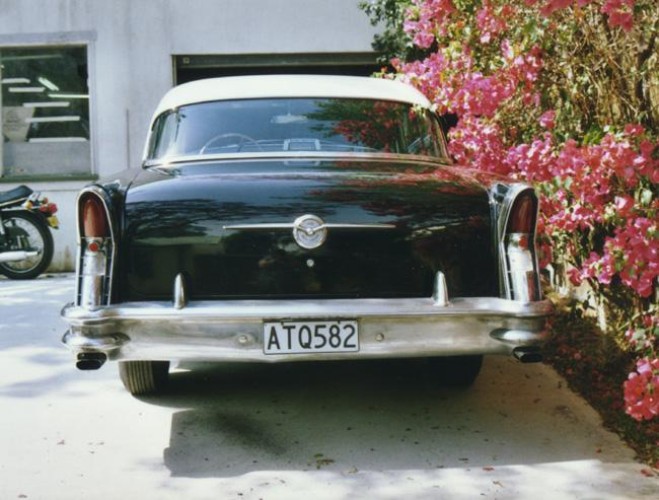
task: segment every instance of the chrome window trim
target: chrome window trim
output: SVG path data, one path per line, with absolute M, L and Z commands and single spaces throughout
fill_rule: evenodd
M 143 168 L 157 167 L 162 168 L 172 167 L 184 163 L 208 163 L 227 160 L 260 161 L 267 160 L 289 160 L 293 162 L 308 160 L 339 160 L 343 159 L 352 160 L 371 160 L 375 161 L 390 160 L 402 160 L 406 162 L 432 164 L 444 166 L 452 166 L 451 159 L 438 156 L 432 156 L 375 152 L 338 152 L 306 151 L 297 152 L 285 151 L 278 152 L 221 153 L 201 155 L 197 154 L 193 155 L 162 157 L 157 159 L 148 159 L 143 162 Z

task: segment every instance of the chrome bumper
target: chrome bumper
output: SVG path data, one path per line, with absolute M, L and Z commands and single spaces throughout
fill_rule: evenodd
M 277 362 L 283 361 L 432 356 L 473 354 L 510 354 L 517 348 L 532 348 L 541 344 L 545 338 L 545 321 L 553 310 L 549 300 L 525 303 L 497 298 L 456 298 L 447 303 L 423 299 L 381 299 L 242 301 L 200 301 L 174 305 L 168 302 L 134 302 L 100 307 L 94 310 L 69 304 L 62 310 L 62 317 L 71 327 L 62 340 L 76 355 L 97 354 L 106 355 L 109 359 L 152 360 L 243 361 Z M 332 319 L 357 319 L 360 327 L 360 351 L 347 353 L 312 353 L 265 355 L 263 348 L 263 321 L 298 320 L 328 320 Z

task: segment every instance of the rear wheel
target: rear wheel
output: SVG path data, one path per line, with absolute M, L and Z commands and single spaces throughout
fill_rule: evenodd
M 483 360 L 483 355 L 466 355 L 464 356 L 453 356 L 433 358 L 429 360 L 433 370 L 439 377 L 440 382 L 443 386 L 454 387 L 468 387 L 472 385 L 478 376 L 480 372 Z
M 2 214 L 2 221 L 6 238 L 5 251 L 21 251 L 35 253 L 37 254 L 20 260 L 0 263 L 0 273 L 12 279 L 31 279 L 36 277 L 46 270 L 52 260 L 54 243 L 52 236 L 41 216 L 27 211 L 9 211 Z
M 168 381 L 169 361 L 124 361 L 119 363 L 119 371 L 120 377 L 126 389 L 133 395 L 145 395 L 160 393 Z

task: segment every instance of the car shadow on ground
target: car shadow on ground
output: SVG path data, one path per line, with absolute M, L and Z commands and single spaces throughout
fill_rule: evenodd
M 143 398 L 145 402 L 180 409 L 173 414 L 169 446 L 164 450 L 164 462 L 174 476 L 197 477 L 230 477 L 263 470 L 325 470 L 349 474 L 364 470 L 390 470 L 464 468 L 487 469 L 502 465 L 544 463 L 583 459 L 607 460 L 607 434 L 593 436 L 593 415 L 566 389 L 560 387 L 561 381 L 544 365 L 523 366 L 503 358 L 487 356 L 481 375 L 470 389 L 442 388 L 430 367 L 423 360 L 299 363 L 270 365 L 250 364 L 205 364 L 185 365 L 173 372 L 168 392 L 157 397 Z

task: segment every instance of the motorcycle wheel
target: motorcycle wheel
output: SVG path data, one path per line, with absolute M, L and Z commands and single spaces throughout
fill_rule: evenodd
M 41 216 L 27 211 L 12 211 L 1 214 L 7 242 L 3 251 L 37 251 L 39 255 L 18 261 L 0 263 L 0 272 L 11 279 L 32 279 L 44 272 L 51 262 L 54 248 L 53 239 L 49 229 Z

